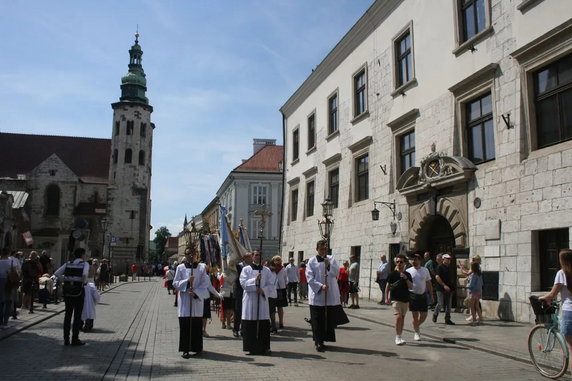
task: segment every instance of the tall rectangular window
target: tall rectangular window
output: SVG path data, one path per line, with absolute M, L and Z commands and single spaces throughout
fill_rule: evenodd
M 312 181 L 307 183 L 306 188 L 306 217 L 308 217 L 313 216 L 314 212 L 315 192 L 315 183 L 316 182 Z
M 332 134 L 338 130 L 338 94 L 336 93 L 328 99 L 328 135 Z
M 313 114 L 308 117 L 308 150 L 309 150 L 315 147 L 316 137 L 315 118 L 315 114 Z
M 572 139 L 572 54 L 560 59 L 534 73 L 535 89 L 535 104 L 537 128 L 537 146 L 540 148 L 564 141 Z
M 551 289 L 556 274 L 560 267 L 559 260 L 559 252 L 561 249 L 569 247 L 569 228 L 564 228 L 562 229 L 543 230 L 538 232 L 538 250 L 540 269 L 540 276 L 541 290 L 546 291 Z
M 115 124 L 115 136 L 118 136 L 120 133 L 120 121 L 116 121 Z
M 365 112 L 367 108 L 366 89 L 366 72 L 364 68 L 354 76 L 354 116 L 358 116 Z
M 127 121 L 127 124 L 126 135 L 131 135 L 133 134 L 134 122 L 135 121 Z
M 252 187 L 252 204 L 260 205 L 264 205 L 267 204 L 267 186 L 261 185 L 256 185 Z
M 329 172 L 328 183 L 328 196 L 333 205 L 334 209 L 338 207 L 339 193 L 339 168 L 335 168 Z
M 467 137 L 469 153 L 469 159 L 476 164 L 495 159 L 494 135 L 492 105 L 491 93 L 489 93 L 481 97 L 466 104 L 466 112 L 465 110 L 466 119 Z
M 297 129 L 293 131 L 292 140 L 292 156 L 293 154 L 292 160 L 295 161 L 299 158 L 299 129 Z
M 294 189 L 291 193 L 291 221 L 296 221 L 297 217 L 298 201 L 298 189 Z
M 403 174 L 404 172 L 415 164 L 415 132 L 413 131 L 400 136 L 400 174 Z
M 459 9 L 461 13 L 462 32 L 463 42 L 468 40 L 486 28 L 486 12 L 485 1 L 489 0 L 459 0 Z
M 146 123 L 141 123 L 140 126 L 140 137 L 146 137 Z
M 413 68 L 411 42 L 411 32 L 408 30 L 405 34 L 396 41 L 395 44 L 397 75 L 397 88 L 405 84 L 410 81 L 413 77 Z
M 356 172 L 356 201 L 360 201 L 365 200 L 369 198 L 369 159 L 367 154 L 356 159 L 355 158 Z

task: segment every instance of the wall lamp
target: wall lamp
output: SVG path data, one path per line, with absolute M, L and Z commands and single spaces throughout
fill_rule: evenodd
M 390 223 L 390 228 L 393 235 L 395 235 L 397 228 L 397 224 L 394 220 L 401 220 L 401 213 L 396 213 L 396 205 L 395 200 L 391 202 L 374 201 L 374 208 L 371 212 L 372 220 L 375 221 L 379 220 L 380 211 L 376 208 L 376 204 L 381 204 L 389 208 L 392 213 L 393 220 Z

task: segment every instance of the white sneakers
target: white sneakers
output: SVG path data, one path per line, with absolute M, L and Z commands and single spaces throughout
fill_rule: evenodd
M 401 337 L 402 336 L 396 336 L 395 340 L 395 344 L 398 345 L 402 345 L 406 343 Z
M 419 332 L 415 332 L 414 335 L 414 341 L 420 341 L 421 339 Z

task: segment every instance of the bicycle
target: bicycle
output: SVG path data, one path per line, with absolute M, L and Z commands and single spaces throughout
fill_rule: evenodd
M 543 301 L 539 300 L 537 296 L 531 296 L 529 300 L 536 316 L 536 324 L 532 329 L 528 337 L 528 349 L 533 363 L 541 375 L 552 379 L 556 379 L 564 375 L 568 368 L 570 355 L 566 340 L 559 330 L 559 316 L 558 312 L 559 308 L 558 304 L 554 303 L 550 305 Z

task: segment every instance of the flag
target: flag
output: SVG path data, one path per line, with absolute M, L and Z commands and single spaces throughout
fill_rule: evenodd
M 219 242 L 222 258 L 225 259 L 227 258 L 229 242 L 229 234 L 231 234 L 229 231 L 226 218 L 227 212 L 227 208 L 219 204 L 219 208 L 220 224 L 219 222 L 220 231 Z
M 239 226 L 239 241 L 248 251 L 252 251 L 252 249 L 249 237 L 248 238 L 248 233 L 244 226 L 241 223 Z

